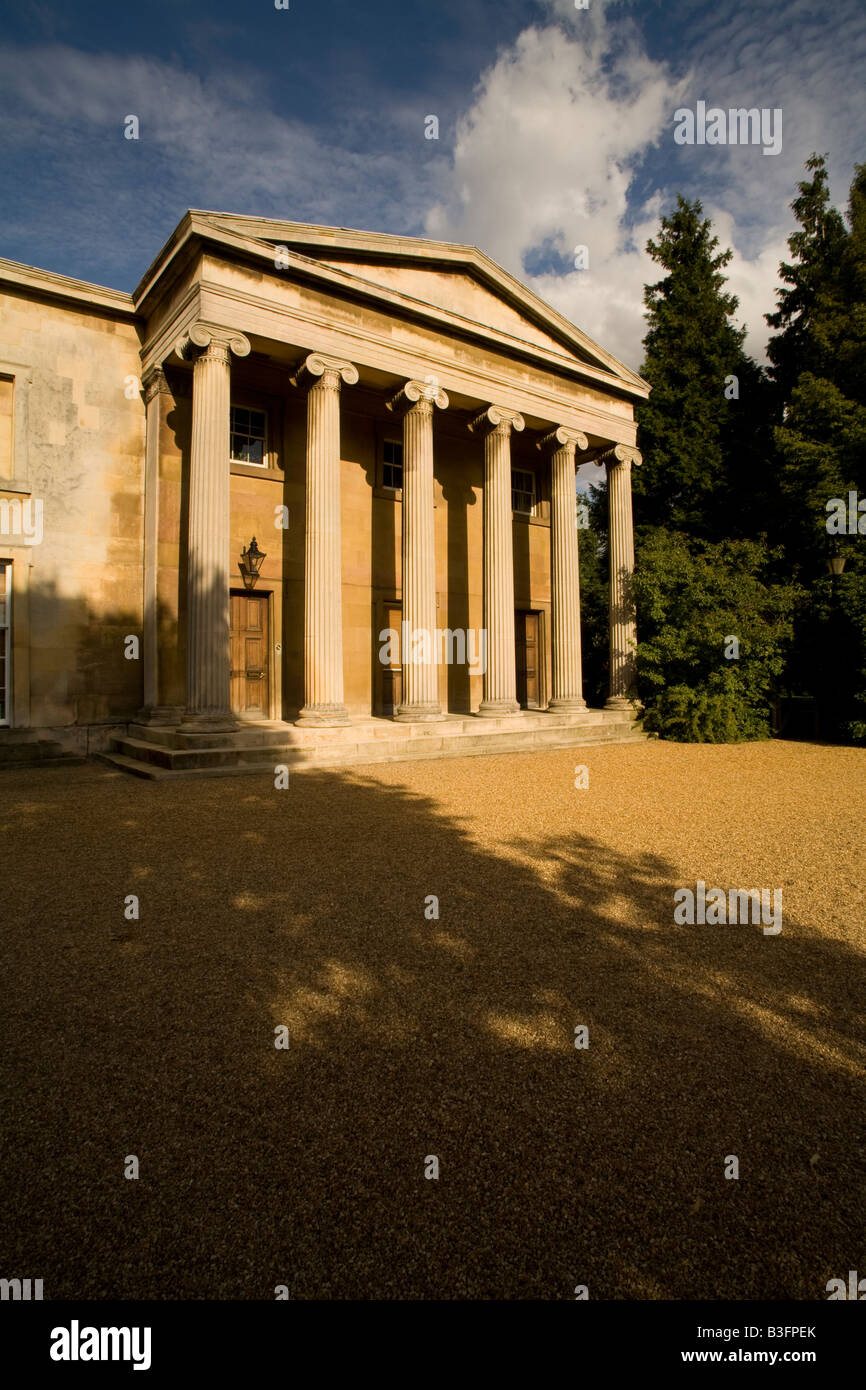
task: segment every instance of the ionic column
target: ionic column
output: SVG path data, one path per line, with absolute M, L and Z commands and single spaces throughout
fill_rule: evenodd
M 142 659 L 143 671 L 143 707 L 139 714 L 142 719 L 156 720 L 159 716 L 157 593 L 158 499 L 159 481 L 159 441 L 161 418 L 161 396 L 170 393 L 163 368 L 158 364 L 143 377 L 142 385 L 146 410 L 143 595 Z
M 251 350 L 246 336 L 215 325 L 199 322 L 175 345 L 179 356 L 188 357 L 200 349 L 194 356 L 190 466 L 188 542 L 187 665 L 187 709 L 181 729 L 192 732 L 230 731 L 237 727 L 230 708 L 230 612 L 229 608 L 230 490 L 230 353 L 245 357 Z
M 537 447 L 543 451 L 551 451 L 551 587 L 552 609 L 552 695 L 549 705 L 550 712 L 570 712 L 586 708 L 582 690 L 578 535 L 576 524 L 575 462 L 576 449 L 587 450 L 588 438 L 578 430 L 559 427 L 539 441 Z
M 291 380 L 294 385 L 307 390 L 306 502 L 305 541 L 305 702 L 296 723 L 303 726 L 341 725 L 349 722 L 344 702 L 342 616 L 341 500 L 340 483 L 340 383 L 355 384 L 360 377 L 357 369 L 351 362 L 319 354 L 309 355 Z
M 492 404 L 472 421 L 469 429 L 484 436 L 485 445 L 484 500 L 484 578 L 483 607 L 487 654 L 480 715 L 492 717 L 520 713 L 516 697 L 516 670 L 510 441 L 512 428 L 521 432 L 525 421 L 518 411 Z
M 632 464 L 639 465 L 643 461 L 637 448 L 619 444 L 597 457 L 595 463 L 606 465 L 608 479 L 610 594 L 610 623 L 609 697 L 605 707 L 611 709 L 631 709 L 636 699 L 636 624 L 631 588 L 634 564 L 631 476 Z
M 410 379 L 387 404 L 388 409 L 403 416 L 402 555 L 402 699 L 394 717 L 401 722 L 436 719 L 442 717 L 438 694 L 438 673 L 435 660 L 436 604 L 433 448 L 433 407 L 448 408 L 448 396 L 435 384 Z M 414 637 L 420 633 L 420 644 Z

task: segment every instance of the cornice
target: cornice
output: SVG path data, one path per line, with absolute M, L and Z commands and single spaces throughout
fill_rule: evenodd
M 105 310 L 134 322 L 137 318 L 133 297 L 127 293 L 100 286 L 60 274 L 0 258 L 0 285 L 7 285 L 30 293 L 78 304 L 84 303 L 94 308 Z

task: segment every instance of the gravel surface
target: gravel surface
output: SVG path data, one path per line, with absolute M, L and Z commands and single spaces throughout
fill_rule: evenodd
M 147 784 L 98 766 L 0 773 L 2 961 L 2 1277 L 43 1278 L 46 1298 L 271 1298 L 282 1283 L 293 1298 L 572 1298 L 579 1284 L 594 1298 L 825 1298 L 827 1280 L 866 1270 L 866 924 L 866 751 L 792 743 L 696 747 L 651 743 L 294 774 L 283 792 L 267 777 Z M 783 931 L 769 936 L 757 925 L 675 925 L 673 892 L 701 879 L 710 887 L 783 889 Z M 123 916 L 128 894 L 139 897 L 139 920 Z M 576 764 L 589 767 L 589 788 L 574 787 Z M 137 1181 L 123 1177 L 128 1155 L 141 1165 Z M 428 895 L 439 898 L 439 919 L 424 916 Z M 577 1026 L 588 1027 L 589 1047 L 575 1048 Z M 274 1047 L 279 1026 L 288 1028 L 289 1048 Z

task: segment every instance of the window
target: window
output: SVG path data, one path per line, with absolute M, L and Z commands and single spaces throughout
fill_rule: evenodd
M 524 514 L 535 515 L 536 506 L 535 473 L 527 470 L 512 469 L 512 511 Z
M 11 640 L 10 636 L 11 620 L 11 563 L 0 561 L 0 725 L 8 725 L 10 721 L 10 652 Z
M 12 480 L 15 475 L 13 463 L 13 416 L 14 378 L 0 376 L 0 479 Z
M 257 466 L 266 467 L 266 413 L 261 410 L 231 405 L 230 414 L 230 455 L 231 461 Z
M 384 440 L 383 445 L 383 487 L 390 490 L 401 490 L 403 485 L 403 443 L 392 440 Z

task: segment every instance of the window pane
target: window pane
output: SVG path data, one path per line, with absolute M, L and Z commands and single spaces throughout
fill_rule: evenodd
M 265 465 L 266 419 L 266 412 L 246 407 L 231 406 L 230 460 L 261 466 Z

